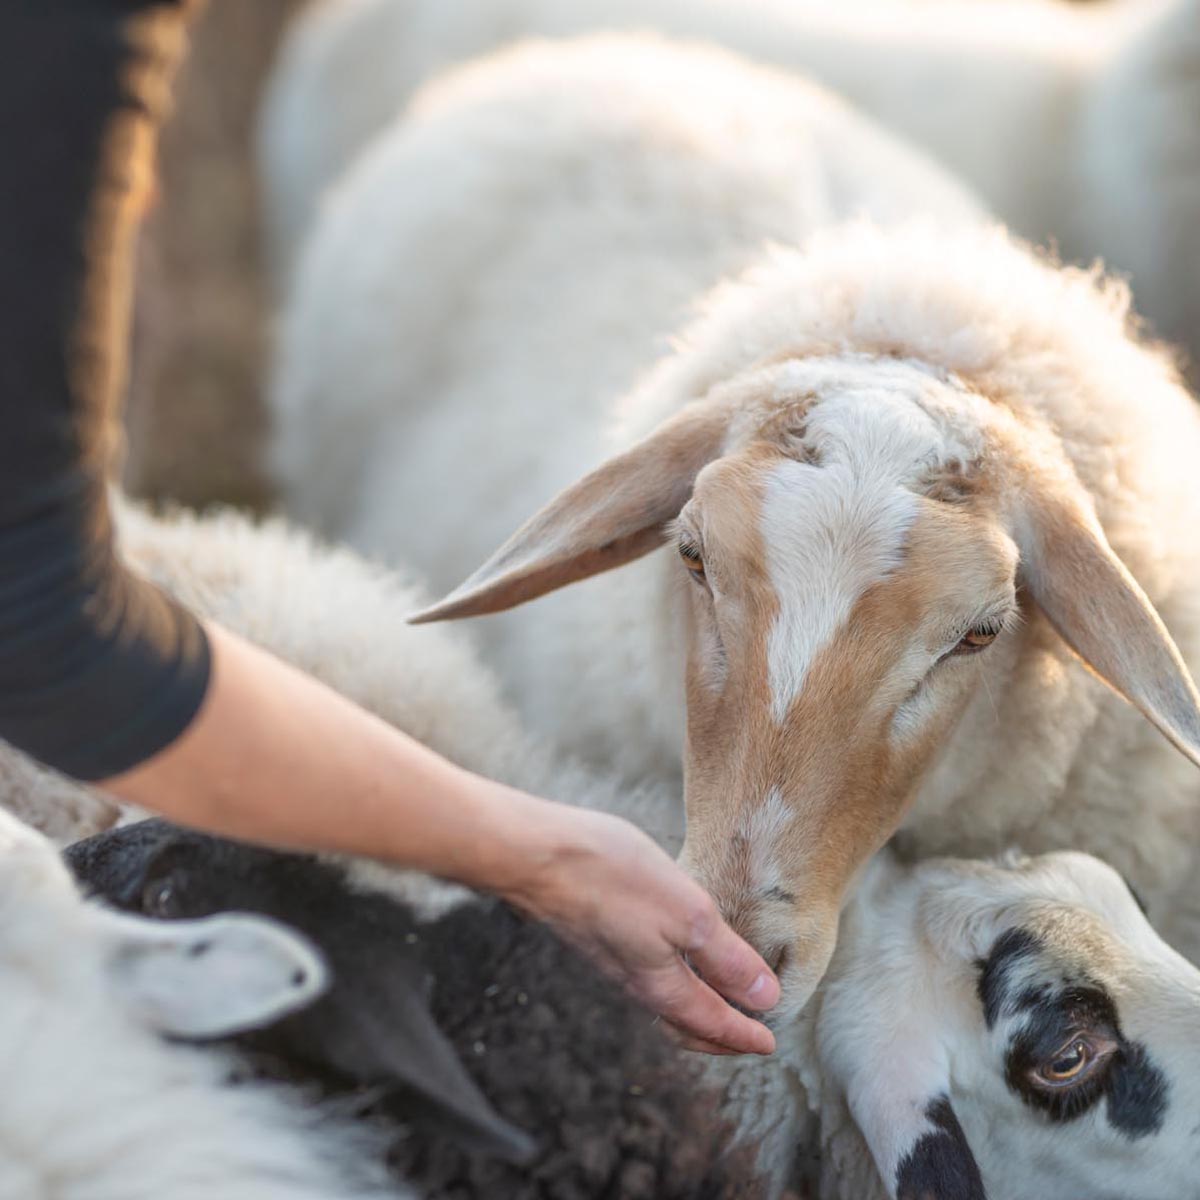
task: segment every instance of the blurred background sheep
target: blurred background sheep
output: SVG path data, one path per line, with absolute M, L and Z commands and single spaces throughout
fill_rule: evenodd
M 190 52 L 177 93 L 176 113 L 166 129 L 161 151 L 159 193 L 146 222 L 140 247 L 137 331 L 130 392 L 126 484 L 134 495 L 201 506 L 221 500 L 261 511 L 271 506 L 272 490 L 260 458 L 266 420 L 261 400 L 265 361 L 269 346 L 269 290 L 265 278 L 265 251 L 253 149 L 255 123 L 266 77 L 287 21 L 305 6 L 303 0 L 210 0 L 194 30 Z M 1139 10 L 1145 0 L 1076 0 L 1092 12 Z M 977 0 L 982 7 L 1008 0 Z M 1047 5 L 1067 4 L 1067 0 L 1046 0 Z

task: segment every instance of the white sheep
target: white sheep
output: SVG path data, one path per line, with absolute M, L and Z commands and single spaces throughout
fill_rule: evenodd
M 814 1059 L 819 1074 L 822 1199 L 1025 1200 L 1039 1195 L 1065 1200 L 1196 1200 L 1194 1110 L 1200 1099 L 1196 1046 L 1200 1023 L 1200 973 L 1156 935 L 1121 876 L 1091 856 L 1065 851 L 1030 859 L 1011 856 L 1001 862 L 935 858 L 906 868 L 885 852 L 874 860 L 846 909 L 838 950 L 816 1002 Z
M 827 84 L 958 171 L 1017 232 L 1038 241 L 1053 237 L 1065 258 L 1087 263 L 1098 257 L 1130 276 L 1140 306 L 1160 335 L 1182 342 L 1200 362 L 1200 136 L 1200 0 L 1090 6 L 1035 2 L 982 5 L 965 0 L 912 3 L 803 4 L 788 0 L 570 0 L 326 0 L 310 7 L 292 26 L 268 85 L 259 134 L 272 258 L 281 281 L 286 277 L 321 197 L 371 137 L 399 114 L 417 87 L 439 70 L 518 37 L 634 27 L 709 39 L 763 61 L 801 71 Z
M 819 89 L 721 51 L 617 35 L 571 44 L 533 43 L 445 78 L 420 97 L 416 119 L 375 145 L 340 187 L 301 268 L 293 301 L 282 315 L 270 398 L 275 427 L 271 453 L 293 517 L 418 568 L 435 588 L 449 587 L 527 513 L 530 500 L 549 496 L 595 457 L 596 429 L 608 421 L 611 402 L 664 347 L 699 293 L 753 261 L 767 241 L 790 243 L 839 218 L 862 215 L 885 221 L 930 212 L 947 222 L 975 222 L 981 211 L 958 185 Z M 412 522 L 398 556 L 390 465 L 422 443 L 444 463 L 454 454 L 479 463 L 490 494 L 487 514 L 477 512 L 477 490 L 442 485 L 420 501 L 437 519 Z M 475 359 L 485 371 L 494 421 L 479 421 L 474 397 L 457 393 L 460 363 Z M 503 337 L 491 314 L 517 310 L 522 305 L 520 340 Z M 345 288 L 356 292 L 354 319 L 333 300 Z M 499 250 L 519 230 L 519 253 L 511 260 Z M 571 285 L 569 304 L 556 293 Z
M 729 268 L 763 235 L 802 235 L 875 194 L 918 208 L 920 188 L 889 196 L 893 173 L 856 141 L 875 134 L 807 90 L 719 55 L 635 39 L 606 38 L 516 50 L 445 79 L 343 180 L 307 253 L 282 338 L 276 394 L 280 446 L 297 506 L 339 535 L 447 579 L 530 503 L 531 492 L 577 478 L 427 619 L 491 613 L 642 558 L 484 630 L 504 680 L 536 729 L 557 744 L 638 775 L 687 773 L 688 861 L 732 923 L 782 969 L 785 1008 L 799 1009 L 829 961 L 840 901 L 854 872 L 899 825 L 917 852 L 989 854 L 1017 840 L 1033 851 L 1076 846 L 1112 861 L 1145 894 L 1153 917 L 1186 955 L 1199 953 L 1200 713 L 1186 662 L 1200 663 L 1199 414 L 1164 356 L 1136 340 L 1124 287 L 1039 260 L 997 230 L 928 225 L 831 229 L 715 291 L 700 318 L 652 365 L 686 289 Z
M 245 1200 L 393 1200 L 412 1193 L 386 1179 L 373 1130 L 289 1089 L 247 1079 L 232 1084 L 237 1062 L 225 1051 L 172 1039 L 219 1036 L 265 1023 L 311 1001 L 324 985 L 324 965 L 307 942 L 271 921 L 246 915 L 224 915 L 170 927 L 85 904 L 50 842 L 0 811 L 0 1030 L 6 1084 L 0 1097 L 0 1197 L 7 1200 L 198 1200 L 220 1195 Z

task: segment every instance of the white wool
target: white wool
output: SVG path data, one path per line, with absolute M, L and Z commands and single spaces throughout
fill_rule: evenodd
M 830 4 L 789 0 L 459 0 L 323 0 L 294 23 L 269 83 L 259 136 L 267 195 L 266 220 L 280 280 L 285 279 L 323 195 L 373 136 L 401 112 L 419 86 L 440 70 L 525 35 L 561 36 L 599 29 L 646 28 L 714 41 L 767 63 L 812 75 L 955 169 L 1018 233 L 1038 241 L 1053 239 L 1068 260 L 1104 259 L 1110 267 L 1130 274 L 1140 306 L 1163 336 L 1181 341 L 1200 362 L 1200 241 L 1200 4 L 1195 0 L 1169 0 L 1089 6 L 1021 0 L 987 6 L 968 0 Z
M 81 900 L 52 844 L 0 813 L 0 1053 L 5 1065 L 5 1085 L 0 1096 L 0 1198 L 12 1200 L 193 1200 L 222 1196 L 253 1200 L 399 1200 L 410 1193 L 385 1177 L 378 1135 L 304 1093 L 249 1080 L 231 1082 L 238 1062 L 222 1050 L 166 1042 L 125 989 L 128 928 L 156 929 L 150 922 L 115 917 Z
M 437 589 L 455 585 L 538 506 L 600 458 L 614 420 L 613 402 L 664 350 L 697 297 L 719 279 L 750 264 L 769 241 L 792 242 L 835 220 L 860 214 L 884 221 L 929 211 L 954 224 L 976 220 L 978 210 L 956 185 L 819 90 L 713 50 L 672 46 L 655 38 L 590 38 L 571 45 L 532 44 L 449 76 L 421 97 L 419 118 L 397 126 L 364 157 L 331 199 L 281 324 L 271 398 L 277 432 L 272 450 L 292 515 L 369 553 L 415 564 Z M 552 596 L 538 603 L 548 641 L 532 659 L 512 623 L 502 618 L 486 636 L 527 718 L 565 747 L 641 775 L 677 769 L 677 753 L 647 750 L 647 735 L 671 745 L 681 727 L 678 674 L 660 672 L 655 655 L 611 641 L 602 655 L 557 645 L 555 632 L 575 598 Z M 614 579 L 579 584 L 612 628 L 645 626 L 641 596 L 656 572 L 639 562 Z M 554 683 L 566 658 L 574 682 L 568 696 Z M 646 631 L 669 643 L 676 634 L 668 627 Z
M 999 402 L 1028 426 L 1026 453 L 1039 463 L 1047 427 L 1088 494 L 1109 542 L 1153 602 L 1188 663 L 1200 666 L 1200 500 L 1194 486 L 1200 419 L 1167 360 L 1131 334 L 1127 289 L 1087 272 L 1059 268 L 1023 250 L 999 230 L 960 227 L 970 210 L 938 177 L 892 148 L 907 170 L 846 179 L 855 160 L 878 165 L 878 135 L 820 93 L 717 54 L 641 39 L 597 38 L 569 45 L 523 47 L 445 78 L 422 96 L 416 115 L 390 129 L 340 184 L 310 245 L 282 331 L 275 390 L 279 454 L 296 512 L 374 552 L 418 564 L 440 587 L 455 584 L 556 491 L 700 395 L 780 359 L 793 359 L 825 397 L 838 394 L 831 359 L 847 379 L 909 361 L 959 399 L 938 412 L 942 449 L 974 445 L 980 396 Z M 994 853 L 1016 838 L 1032 851 L 1072 845 L 1104 856 L 1133 880 L 1164 929 L 1189 955 L 1200 950 L 1200 895 L 1194 867 L 1200 804 L 1193 767 L 1134 710 L 1088 673 L 1042 618 L 1018 628 L 988 657 L 988 673 L 920 787 L 901 833 L 918 852 Z M 640 777 L 678 773 L 683 729 L 678 563 L 667 550 L 479 624 L 491 656 L 529 722 L 557 745 Z M 770 252 L 745 277 L 711 292 L 698 319 L 663 353 L 681 311 L 711 281 L 751 259 L 764 239 L 799 241 L 803 250 Z M 924 211 L 940 219 L 891 228 L 820 228 L 864 208 L 879 218 Z

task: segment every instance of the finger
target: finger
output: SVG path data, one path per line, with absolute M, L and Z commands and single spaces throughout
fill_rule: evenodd
M 633 979 L 632 986 L 643 1001 L 684 1034 L 700 1041 L 714 1043 L 737 1053 L 771 1054 L 775 1045 L 772 1033 L 759 1022 L 734 1010 L 725 1000 L 696 976 L 677 956 L 669 965 L 641 973 Z
M 730 1000 L 757 1011 L 769 1010 L 779 1002 L 780 986 L 774 974 L 755 950 L 722 921 L 718 920 L 689 949 L 689 960 L 702 977 L 716 992 Z
M 718 1044 L 691 1037 L 669 1026 L 667 1028 L 673 1032 L 672 1041 L 682 1049 L 712 1056 L 736 1056 L 736 1052 Z

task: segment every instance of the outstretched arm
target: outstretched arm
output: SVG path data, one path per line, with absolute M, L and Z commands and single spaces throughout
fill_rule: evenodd
M 280 846 L 332 849 L 373 856 L 499 892 L 574 938 L 701 1047 L 769 1052 L 770 1032 L 727 1006 L 719 992 L 754 1008 L 773 1004 L 778 986 L 756 954 L 723 924 L 706 894 L 644 835 L 617 818 L 551 804 L 480 779 L 446 762 L 318 683 L 214 626 L 207 626 L 123 567 L 114 546 L 106 495 L 127 336 L 131 244 L 137 204 L 185 27 L 189 0 L 6 0 L 0 7 L 0 140 L 5 168 L 0 178 L 0 696 L 0 736 L 50 765 L 183 823 Z M 700 968 L 711 987 L 686 968 L 681 952 Z
M 143 765 L 102 783 L 112 793 L 186 824 L 244 839 L 297 849 L 326 849 L 373 856 L 498 893 L 573 939 L 679 1030 L 692 1046 L 717 1051 L 770 1053 L 774 1041 L 766 1027 L 728 1007 L 722 994 L 752 1009 L 770 1008 L 778 998 L 778 984 L 758 955 L 722 922 L 709 896 L 648 837 L 621 818 L 542 800 L 474 775 L 445 760 L 313 679 L 217 626 L 207 626 L 214 668 L 208 693 L 196 719 L 178 740 Z M 708 982 L 704 983 L 683 963 L 684 952 Z

